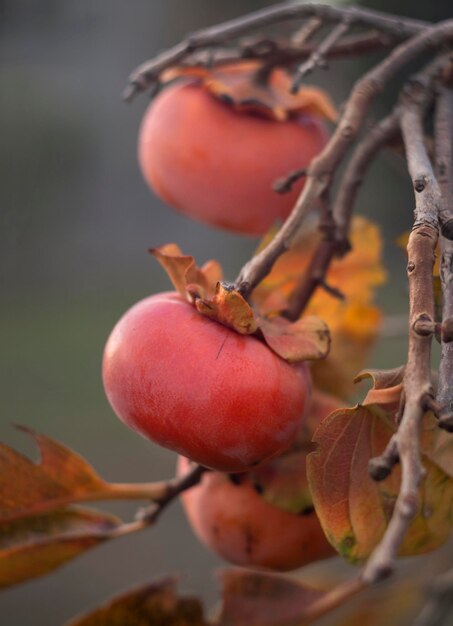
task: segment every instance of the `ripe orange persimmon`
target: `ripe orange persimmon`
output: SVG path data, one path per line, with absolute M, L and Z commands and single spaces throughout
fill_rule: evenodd
M 175 292 L 153 295 L 133 306 L 117 323 L 106 344 L 103 362 L 103 378 L 106 394 L 115 412 L 127 425 L 153 441 L 178 452 L 207 467 L 232 472 L 242 472 L 272 457 L 288 447 L 300 431 L 303 414 L 310 400 L 311 383 L 307 366 L 303 363 L 292 365 L 280 358 L 256 337 L 242 335 L 198 313 L 195 308 Z
M 200 484 L 183 493 L 181 497 L 185 512 L 193 530 L 202 543 L 225 559 L 238 565 L 259 567 L 282 571 L 295 569 L 312 562 L 332 556 L 335 552 L 325 536 L 313 507 L 306 474 L 306 457 L 313 447 L 310 443 L 314 430 L 323 419 L 341 406 L 342 401 L 333 396 L 314 390 L 312 405 L 296 440 L 289 450 L 253 471 L 235 478 L 219 472 L 212 472 L 204 475 Z M 190 467 L 187 459 L 180 457 L 178 461 L 178 474 L 183 475 Z
M 242 101 L 253 105 L 238 108 L 218 97 L 205 82 L 186 81 L 168 87 L 151 103 L 143 119 L 139 135 L 138 156 L 144 178 L 157 195 L 172 207 L 193 218 L 214 226 L 240 233 L 256 235 L 263 234 L 279 219 L 287 218 L 303 185 L 303 180 L 298 182 L 290 193 L 279 196 L 272 188 L 273 183 L 293 170 L 306 167 L 325 145 L 327 137 L 324 125 L 311 109 L 294 111 L 284 119 L 277 119 L 263 112 L 259 106 L 253 107 L 254 92 L 251 85 L 248 101 L 242 92 Z M 223 75 L 230 79 L 230 74 L 242 72 L 236 64 L 231 70 L 223 69 Z

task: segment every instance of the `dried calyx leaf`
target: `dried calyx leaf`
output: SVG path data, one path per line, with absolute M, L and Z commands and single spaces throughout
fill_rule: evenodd
M 219 281 L 216 286 L 215 295 L 211 298 L 199 298 L 195 300 L 195 305 L 198 311 L 204 315 L 219 322 L 241 334 L 254 334 L 258 328 L 258 324 L 251 307 L 239 292 L 235 289 L 227 284 Z
M 327 355 L 330 347 L 330 337 L 327 325 L 315 316 L 305 317 L 295 322 L 291 322 L 278 315 L 257 315 L 249 304 L 234 286 L 222 281 L 222 270 L 216 261 L 210 261 L 201 268 L 196 267 L 194 257 L 185 255 L 176 244 L 168 244 L 162 247 L 150 250 L 151 252 L 167 272 L 173 284 L 179 293 L 195 306 L 200 313 L 244 335 L 254 334 L 265 341 L 272 351 L 289 362 L 298 362 L 323 358 Z
M 184 297 L 192 301 L 198 298 L 206 298 L 214 295 L 216 283 L 223 280 L 223 274 L 219 262 L 212 260 L 208 261 L 202 268 L 198 268 L 196 264 L 193 256 L 184 255 L 177 244 L 171 243 L 160 247 L 150 249 L 150 253 L 155 257 L 167 273 L 176 290 Z
M 208 626 L 204 618 L 202 604 L 197 598 L 179 596 L 176 589 L 176 579 L 169 578 L 146 585 L 130 591 L 115 598 L 105 605 L 85 615 L 70 621 L 66 626 L 105 626 L 117 624 L 123 626 L 143 626 L 147 624 L 155 626 Z
M 243 61 L 212 68 L 196 67 L 175 67 L 164 71 L 160 78 L 161 83 L 165 84 L 176 79 L 187 79 L 198 82 L 221 101 L 241 112 L 249 112 L 280 121 L 284 121 L 290 117 L 303 114 L 312 115 L 334 121 L 337 117 L 337 112 L 330 98 L 326 92 L 317 87 L 305 85 L 295 95 L 291 93 L 292 78 L 285 69 L 275 68 L 269 72 L 262 72 L 263 66 L 260 62 L 250 61 Z

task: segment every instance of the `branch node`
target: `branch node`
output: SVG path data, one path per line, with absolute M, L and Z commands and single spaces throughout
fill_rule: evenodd
M 453 413 L 451 412 L 450 412 L 443 415 L 439 418 L 438 426 L 444 430 L 448 432 L 453 433 Z
M 307 168 L 303 168 L 297 170 L 291 171 L 287 176 L 277 179 L 273 185 L 273 190 L 280 194 L 284 194 L 288 193 L 292 190 L 295 183 L 299 180 L 307 175 Z
M 396 435 L 393 435 L 384 451 L 380 456 L 370 459 L 368 466 L 368 470 L 371 478 L 377 482 L 385 480 L 391 473 L 394 466 L 399 463 L 399 454 Z
M 421 313 L 423 314 L 419 315 L 412 325 L 413 330 L 417 335 L 425 337 L 427 336 L 431 336 L 435 333 L 436 325 L 432 318 L 426 313 Z
M 341 301 L 345 301 L 346 298 L 344 293 L 338 288 L 331 285 L 327 283 L 325 279 L 319 279 L 318 281 L 318 285 L 326 292 L 330 295 L 337 299 Z

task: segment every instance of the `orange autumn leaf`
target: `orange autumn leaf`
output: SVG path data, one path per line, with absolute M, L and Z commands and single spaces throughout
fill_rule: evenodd
M 305 360 L 311 360 L 322 359 L 326 357 L 330 348 L 330 335 L 328 327 L 320 318 L 313 316 L 303 317 L 295 322 L 290 322 L 281 316 L 276 316 L 268 318 L 259 317 L 259 327 L 269 347 L 280 356 L 289 362 L 299 362 Z
M 332 336 L 332 345 L 328 358 L 321 362 L 317 362 L 312 369 L 315 383 L 318 388 L 346 398 L 353 390 L 353 378 L 356 372 L 362 369 L 378 331 L 381 317 L 380 311 L 373 303 L 375 289 L 385 282 L 386 275 L 382 266 L 381 253 L 382 244 L 379 229 L 375 224 L 363 217 L 355 217 L 352 223 L 351 232 L 352 251 L 343 258 L 333 261 L 326 277 L 328 283 L 339 289 L 345 296 L 344 300 L 336 299 L 322 289 L 317 289 L 306 310 L 305 315 L 314 315 L 326 321 Z M 287 305 L 292 292 L 307 269 L 320 237 L 316 233 L 303 233 L 292 249 L 280 257 L 269 275 L 254 292 L 253 301 L 265 314 L 283 310 Z
M 315 508 L 327 538 L 343 557 L 352 562 L 360 562 L 367 558 L 380 541 L 389 523 L 400 488 L 401 472 L 399 465 L 394 467 L 390 476 L 381 482 L 373 481 L 368 473 L 368 461 L 382 453 L 395 431 L 394 425 L 382 407 L 376 405 L 360 406 L 336 411 L 320 424 L 314 435 L 314 441 L 319 447 L 307 457 L 307 472 Z M 417 514 L 410 527 L 399 554 L 406 556 L 425 553 L 435 549 L 444 543 L 451 534 L 453 516 L 453 481 L 434 460 L 424 453 L 422 459 L 426 474 L 420 486 L 420 500 Z
M 19 428 L 30 435 L 38 446 L 41 458 L 39 462 L 34 462 L 7 445 L 0 443 L 0 587 L 13 585 L 29 579 L 44 575 L 85 551 L 117 536 L 121 529 L 122 521 L 111 514 L 72 505 L 84 501 L 128 499 L 150 499 L 157 500 L 163 496 L 164 488 L 162 483 L 130 485 L 105 482 L 86 460 L 64 445 L 32 430 L 23 427 Z
M 267 82 L 257 81 L 255 76 L 263 65 L 257 61 L 244 61 L 211 68 L 201 67 L 175 67 L 164 71 L 159 78 L 163 84 L 179 78 L 196 80 L 217 97 L 238 110 L 244 112 L 250 111 L 280 121 L 284 121 L 290 116 L 296 114 L 307 114 L 325 118 L 331 121 L 335 121 L 337 117 L 337 112 L 328 94 L 319 87 L 304 85 L 296 95 L 291 93 L 292 78 L 283 68 L 274 68 L 268 78 Z

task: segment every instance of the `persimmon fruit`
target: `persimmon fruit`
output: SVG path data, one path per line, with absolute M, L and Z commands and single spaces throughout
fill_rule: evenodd
M 309 370 L 305 364 L 289 364 L 278 356 L 256 337 L 242 335 L 202 315 L 177 293 L 161 293 L 136 303 L 117 323 L 106 344 L 103 361 L 103 383 L 109 402 L 122 421 L 142 435 L 207 467 L 229 472 L 245 471 L 274 456 L 289 446 L 300 430 L 305 410 L 309 404 L 311 387 Z
M 307 415 L 295 441 L 289 449 L 258 468 L 235 477 L 219 472 L 211 472 L 203 475 L 201 483 L 181 494 L 182 504 L 189 522 L 195 534 L 204 545 L 226 560 L 238 565 L 284 571 L 292 570 L 302 566 L 334 555 L 335 551 L 326 538 L 314 509 L 306 473 L 306 455 L 314 448 L 310 442 L 317 427 L 326 417 L 342 405 L 340 399 L 315 389 Z M 178 457 L 177 474 L 182 476 L 189 470 L 190 464 L 186 458 Z
M 250 109 L 240 110 L 219 98 L 202 84 L 190 81 L 169 85 L 149 106 L 143 119 L 139 133 L 138 152 L 139 163 L 146 182 L 164 202 L 190 217 L 216 227 L 243 234 L 258 235 L 265 233 L 279 219 L 285 219 L 291 210 L 304 183 L 302 178 L 289 193 L 280 196 L 272 188 L 274 182 L 294 170 L 307 167 L 314 156 L 320 152 L 327 140 L 326 130 L 319 117 L 309 112 L 295 112 L 285 120 L 278 120 Z
M 289 571 L 334 555 L 335 551 L 326 539 L 315 511 L 310 509 L 301 514 L 291 513 L 265 501 L 257 491 L 248 473 L 236 484 L 227 473 L 211 472 L 204 475 L 200 484 L 183 493 L 181 498 L 186 515 L 194 532 L 202 543 L 225 560 L 237 565 L 283 571 Z M 186 458 L 180 457 L 177 470 L 180 475 L 186 472 L 190 466 Z

